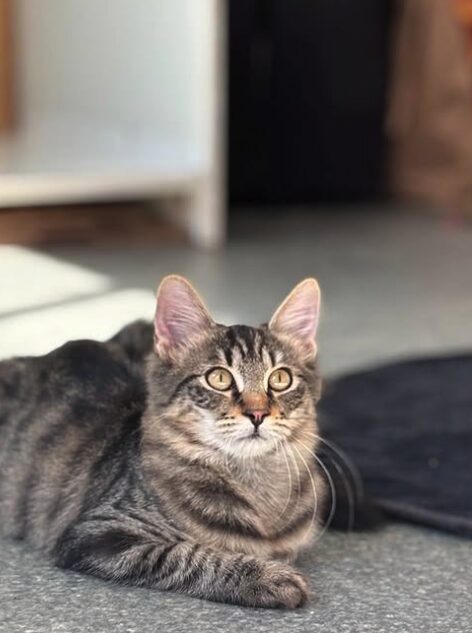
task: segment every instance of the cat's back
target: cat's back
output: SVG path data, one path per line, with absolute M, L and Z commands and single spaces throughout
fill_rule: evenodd
M 106 344 L 90 340 L 78 340 L 69 342 L 44 356 L 14 358 L 0 362 L 0 427 L 15 426 L 26 426 L 19 421 L 25 421 L 41 423 L 42 419 L 38 415 L 32 421 L 29 414 L 35 412 L 60 411 L 69 414 L 68 424 L 100 424 L 102 420 L 96 413 L 115 410 L 132 398 L 141 396 L 144 387 L 142 379 L 124 359 Z M 2 435 L 0 439 L 0 446 L 4 444 Z
M 84 340 L 70 342 L 44 356 L 12 359 L 0 363 L 0 513 L 3 533 L 20 538 L 25 537 L 42 546 L 56 534 L 78 510 L 93 487 L 97 495 L 120 466 L 128 439 L 138 431 L 145 398 L 142 376 L 114 347 L 107 344 Z

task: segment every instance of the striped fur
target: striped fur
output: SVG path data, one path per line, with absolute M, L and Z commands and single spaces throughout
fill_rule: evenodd
M 251 606 L 296 608 L 307 598 L 306 580 L 287 563 L 313 538 L 323 502 L 323 482 L 315 466 L 315 406 L 319 396 L 319 381 L 313 360 L 301 359 L 297 348 L 271 332 L 268 327 L 214 326 L 175 362 L 153 352 L 153 327 L 140 321 L 126 328 L 107 344 L 76 340 L 43 357 L 14 359 L 0 363 L 0 515 L 3 535 L 26 540 L 44 552 L 59 566 L 88 573 L 118 582 L 181 592 L 202 598 Z M 252 423 L 243 415 L 246 395 L 265 392 L 271 410 L 257 437 L 248 434 Z M 205 372 L 212 366 L 226 366 L 238 378 L 229 392 L 219 393 L 205 386 Z M 264 382 L 271 369 L 282 365 L 293 371 L 293 384 L 286 393 L 274 394 Z

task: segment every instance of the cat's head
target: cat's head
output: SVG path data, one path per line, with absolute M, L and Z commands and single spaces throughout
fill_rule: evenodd
M 320 296 L 318 284 L 314 279 L 307 279 L 298 284 L 278 308 L 268 323 L 257 328 L 245 326 L 224 326 L 214 322 L 198 294 L 184 278 L 172 275 L 165 278 L 159 287 L 154 325 L 155 341 L 148 379 L 149 396 L 153 412 L 158 415 L 159 424 L 171 424 L 173 433 L 181 433 L 186 440 L 222 451 L 226 455 L 243 458 L 254 457 L 276 450 L 281 442 L 310 441 L 315 430 L 315 405 L 319 395 L 319 381 L 316 369 L 316 348 L 315 337 L 318 320 Z

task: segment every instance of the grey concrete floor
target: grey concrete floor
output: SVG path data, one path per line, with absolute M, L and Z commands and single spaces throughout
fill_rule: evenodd
M 224 322 L 258 323 L 269 318 L 273 309 L 296 282 L 306 276 L 318 276 L 324 299 L 319 345 L 322 369 L 327 376 L 396 358 L 472 347 L 472 225 L 456 225 L 435 217 L 373 206 L 363 210 L 327 210 L 309 214 L 296 211 L 276 215 L 245 212 L 234 222 L 230 244 L 221 252 L 201 253 L 182 248 L 111 249 L 55 248 L 33 253 L 24 249 L 0 248 L 0 356 L 47 351 L 64 340 L 83 336 L 105 338 L 132 318 L 152 316 L 154 290 L 161 276 L 174 271 L 188 276 L 202 292 L 216 316 Z M 472 620 L 472 543 L 414 527 L 393 525 L 380 533 L 357 535 L 329 534 L 300 563 L 310 576 L 315 595 L 308 608 L 296 613 L 255 612 L 142 590 L 118 589 L 93 580 L 51 569 L 23 546 L 5 543 L 0 546 L 0 632 L 101 631 L 201 631 L 217 627 L 223 630 L 357 632 L 469 632 Z
M 327 534 L 320 545 L 304 556 L 300 566 L 310 577 L 312 597 L 307 607 L 299 611 L 283 612 L 246 609 L 196 600 L 187 597 L 134 588 L 116 587 L 95 579 L 55 570 L 23 546 L 4 543 L 0 549 L 0 633 L 103 633 L 197 633 L 205 631 L 277 633 L 469 633 L 472 620 L 471 591 L 472 585 L 471 542 L 403 526 L 393 526 L 377 534 Z

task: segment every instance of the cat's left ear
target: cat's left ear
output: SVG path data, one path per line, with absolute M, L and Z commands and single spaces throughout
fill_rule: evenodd
M 319 319 L 320 305 L 320 290 L 317 281 L 313 278 L 308 278 L 298 284 L 278 308 L 269 323 L 269 329 L 275 334 L 291 340 L 302 351 L 308 356 L 315 357 L 317 349 L 315 339 Z
M 168 358 L 174 357 L 187 346 L 210 330 L 215 324 L 199 296 L 190 283 L 185 279 L 177 275 L 169 275 L 162 280 L 157 293 L 157 303 L 154 324 L 154 330 L 155 350 L 161 357 Z

